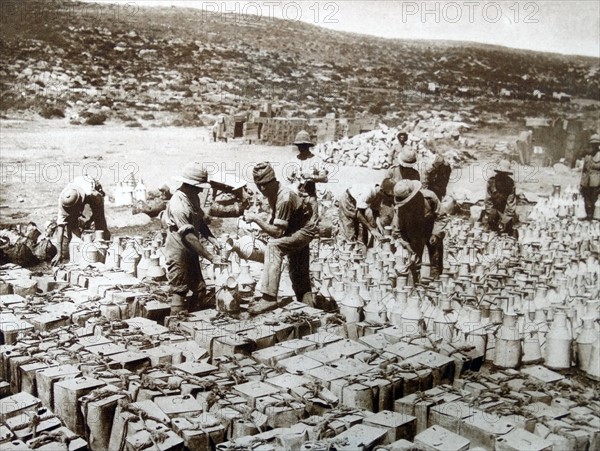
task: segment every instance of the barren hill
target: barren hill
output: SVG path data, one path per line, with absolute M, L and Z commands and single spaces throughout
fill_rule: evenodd
M 496 99 L 502 89 L 509 90 L 513 98 L 528 98 L 535 89 L 545 93 L 548 99 L 556 91 L 583 98 L 600 99 L 600 71 L 598 59 L 534 52 L 470 43 L 390 40 L 328 30 L 304 23 L 266 18 L 231 16 L 184 8 L 153 8 L 139 9 L 62 1 L 21 0 L 1 3 L 0 54 L 1 112 L 31 109 L 47 117 L 65 115 L 82 122 L 95 115 L 102 115 L 135 123 L 136 118 L 164 114 L 181 124 L 198 124 L 203 114 L 258 107 L 267 99 L 277 102 L 296 115 L 308 114 L 320 116 L 332 111 L 349 116 L 364 110 L 379 114 L 410 107 L 410 101 L 431 99 L 429 84 L 440 86 L 437 102 L 463 104 Z

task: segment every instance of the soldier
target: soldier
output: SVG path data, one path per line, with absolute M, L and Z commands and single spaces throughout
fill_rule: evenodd
M 499 165 L 498 169 L 495 169 L 496 174 L 488 180 L 484 211 L 482 213 L 481 220 L 490 230 L 515 236 L 517 231 L 514 228 L 518 220 L 518 216 L 516 212 L 516 193 L 514 180 L 510 177 L 513 173 L 510 169 L 510 164 L 508 160 L 502 160 Z
M 381 221 L 381 209 L 382 203 L 388 199 L 393 200 L 393 193 L 394 183 L 391 179 L 387 178 L 380 184 L 354 184 L 343 193 L 339 200 L 339 226 L 340 238 L 353 242 L 360 241 L 368 246 L 372 245 L 371 237 L 381 239 L 383 235 L 383 229 L 385 225 Z
M 254 181 L 258 189 L 266 198 L 271 208 L 271 214 L 268 219 L 259 214 L 246 211 L 244 217 L 245 222 L 257 224 L 261 230 L 271 237 L 267 243 L 264 259 L 264 267 L 260 284 L 262 295 L 261 299 L 251 304 L 247 312 L 253 315 L 263 313 L 277 308 L 278 304 L 277 296 L 279 289 L 283 259 L 284 255 L 288 257 L 290 280 L 298 301 L 305 301 L 305 295 L 312 294 L 311 289 L 309 266 L 310 251 L 309 245 L 318 232 L 313 215 L 311 204 L 289 188 L 282 186 L 276 178 L 273 168 L 269 163 L 264 162 L 256 165 L 253 170 Z
M 437 153 L 429 168 L 425 172 L 424 176 L 423 187 L 434 192 L 440 201 L 445 197 L 452 169 L 449 163 L 447 163 L 443 156 Z
M 58 238 L 57 245 L 57 253 L 52 261 L 52 265 L 58 265 L 64 258 L 64 246 L 68 247 L 73 235 L 81 237 L 82 232 L 93 225 L 95 229 L 104 231 L 104 239 L 109 240 L 110 236 L 105 215 L 104 204 L 105 194 L 99 182 L 90 176 L 81 176 L 76 178 L 64 188 L 59 197 L 59 201 L 57 225 Z
M 420 176 L 418 170 L 416 169 L 417 161 L 417 153 L 413 150 L 407 147 L 403 147 L 397 155 L 398 163 L 390 167 L 387 172 L 386 177 L 391 179 L 395 182 L 402 180 L 420 180 Z
M 297 190 L 299 194 L 308 196 L 314 212 L 318 217 L 318 207 L 316 189 L 316 183 L 328 183 L 328 172 L 325 167 L 323 160 L 314 154 L 310 150 L 314 145 L 308 132 L 302 130 L 297 134 L 293 144 L 297 147 L 299 153 L 290 163 L 285 172 L 286 177 L 288 182 L 292 184 Z
M 402 131 L 397 134 L 396 139 L 397 137 L 398 143 L 393 147 L 392 163 L 394 162 L 397 155 L 399 153 L 406 147 L 406 148 L 410 147 L 407 145 L 408 139 L 408 133 L 403 131 Z
M 439 213 L 439 201 L 436 195 L 432 191 L 424 189 L 419 181 L 409 180 L 402 180 L 394 185 L 394 199 L 396 210 L 394 221 L 394 234 L 398 234 L 401 245 L 412 253 L 410 269 L 414 283 L 418 283 L 420 278 L 421 265 L 424 248 L 428 248 L 431 268 L 430 276 L 436 280 L 443 271 L 443 241 L 445 234 L 443 230 L 445 225 L 444 219 Z
M 167 272 L 170 289 L 171 315 L 187 310 L 192 311 L 205 306 L 206 286 L 200 267 L 199 256 L 203 257 L 214 264 L 220 264 L 220 258 L 210 253 L 200 239 L 202 237 L 214 245 L 216 250 L 221 249 L 218 242 L 204 221 L 205 216 L 200 204 L 199 193 L 205 188 L 210 187 L 207 172 L 200 163 L 193 163 L 185 166 L 182 175 L 176 178 L 181 184 L 169 201 L 165 210 L 162 215 L 163 223 L 168 227 L 165 245 Z M 190 301 L 186 308 L 186 295 L 191 291 Z
M 586 220 L 592 220 L 594 215 L 594 208 L 600 192 L 600 135 L 595 134 L 591 136 L 589 143 L 590 147 L 590 152 L 585 156 L 582 171 L 580 186 L 580 191 L 584 201 L 586 213 Z
M 533 139 L 532 141 L 533 132 L 530 130 L 520 132 L 519 136 L 516 142 L 516 146 L 519 153 L 519 158 L 522 165 L 530 165 L 532 152 L 533 152 Z

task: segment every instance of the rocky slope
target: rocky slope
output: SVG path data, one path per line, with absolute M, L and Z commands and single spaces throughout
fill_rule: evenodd
M 429 101 L 456 111 L 463 104 L 484 103 L 497 99 L 501 89 L 511 90 L 514 97 L 528 97 L 536 88 L 551 97 L 553 91 L 565 92 L 577 97 L 598 99 L 600 95 L 600 71 L 597 59 L 517 50 L 477 44 L 390 40 L 332 31 L 299 22 L 239 17 L 231 18 L 198 10 L 177 8 L 128 9 L 114 6 L 62 1 L 23 0 L 19 2 L 2 2 L 2 26 L 0 30 L 0 82 L 2 87 L 1 112 L 32 110 L 45 117 L 64 116 L 76 123 L 101 124 L 107 117 L 121 120 L 133 126 L 157 122 L 158 117 L 172 125 L 200 125 L 205 114 L 259 107 L 266 99 L 279 103 L 289 114 L 321 116 L 333 110 L 346 117 L 364 111 L 383 115 L 402 110 L 415 110 Z M 442 93 L 434 96 L 428 90 L 430 82 L 439 85 Z M 536 103 L 533 109 L 546 110 L 545 101 Z

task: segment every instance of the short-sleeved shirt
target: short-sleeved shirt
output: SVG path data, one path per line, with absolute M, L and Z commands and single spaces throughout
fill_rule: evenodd
M 200 200 L 198 196 L 189 196 L 181 190 L 177 190 L 170 199 L 163 217 L 169 231 L 173 233 L 177 232 L 181 235 L 192 232 L 197 236 L 207 238 L 213 236 L 204 220 L 205 215 L 200 204 Z
M 377 184 L 353 184 L 348 190 L 348 192 L 356 202 L 356 209 L 365 209 L 370 208 L 373 210 L 379 210 L 381 203 L 383 200 L 383 196 Z
M 420 180 L 420 175 L 417 169 L 409 166 L 403 166 L 398 164 L 390 167 L 387 172 L 386 177 L 391 179 L 395 182 L 402 180 Z
M 98 181 L 90 177 L 81 176 L 76 178 L 65 187 L 59 198 L 57 221 L 57 225 L 67 226 L 75 228 L 79 228 L 79 218 L 84 215 L 84 209 L 87 204 L 91 210 L 91 216 L 88 218 L 84 218 L 84 223 L 93 220 L 97 230 L 107 230 L 106 220 L 104 213 L 104 199 L 102 187 Z M 80 201 L 75 205 L 69 208 L 65 208 L 62 204 L 60 200 L 64 191 L 74 189 L 79 193 Z
M 307 173 L 313 175 L 322 175 L 323 173 L 327 173 L 323 160 L 319 157 L 313 154 L 311 154 L 308 159 L 300 159 L 298 155 L 294 158 L 284 167 L 283 172 L 284 176 L 291 185 L 290 186 L 294 191 L 302 195 L 303 194 L 316 198 L 316 182 L 313 180 L 305 180 L 302 178 L 302 174 Z M 313 200 L 316 206 L 316 201 Z
M 305 173 L 314 174 L 320 174 L 326 171 L 325 165 L 322 159 L 316 155 L 312 154 L 309 158 L 303 159 L 298 158 L 298 156 L 292 159 L 284 169 L 284 174 L 290 183 L 302 182 L 301 174 Z
M 308 224 L 312 220 L 313 214 L 312 209 L 309 202 L 304 201 L 300 196 L 290 189 L 286 187 L 280 186 L 276 199 L 275 204 L 272 208 L 272 215 L 270 221 L 271 225 L 279 226 L 285 229 L 284 235 L 288 236 L 296 232 Z
M 582 187 L 596 187 L 600 186 L 600 152 L 596 152 L 593 156 L 589 155 L 585 157 L 582 172 L 581 183 L 580 183 Z

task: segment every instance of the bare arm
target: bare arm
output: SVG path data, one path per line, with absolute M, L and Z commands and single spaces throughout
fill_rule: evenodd
M 328 173 L 326 170 L 322 170 L 312 176 L 312 180 L 317 183 L 327 183 L 328 181 Z
M 279 238 L 284 235 L 285 230 L 283 226 L 271 224 L 260 215 L 251 213 L 246 213 L 244 216 L 244 220 L 249 223 L 254 222 L 260 227 L 262 231 L 266 233 L 270 236 L 274 238 Z
M 212 263 L 218 262 L 217 258 L 209 252 L 207 250 L 196 235 L 189 232 L 182 235 L 182 239 L 186 245 L 200 256 L 208 260 Z
M 322 163 L 319 163 L 313 166 L 312 171 L 304 172 L 301 175 L 304 180 L 310 180 L 316 183 L 328 183 L 328 171 L 324 168 Z
M 427 168 L 427 169 L 423 175 L 423 179 L 422 186 L 425 189 L 430 189 L 430 187 L 432 180 L 432 176 L 434 171 L 434 167 L 432 164 L 431 166 Z
M 357 210 L 357 218 L 377 239 L 381 239 L 381 234 L 376 226 L 373 226 L 372 224 L 365 215 L 365 211 L 361 209 Z

